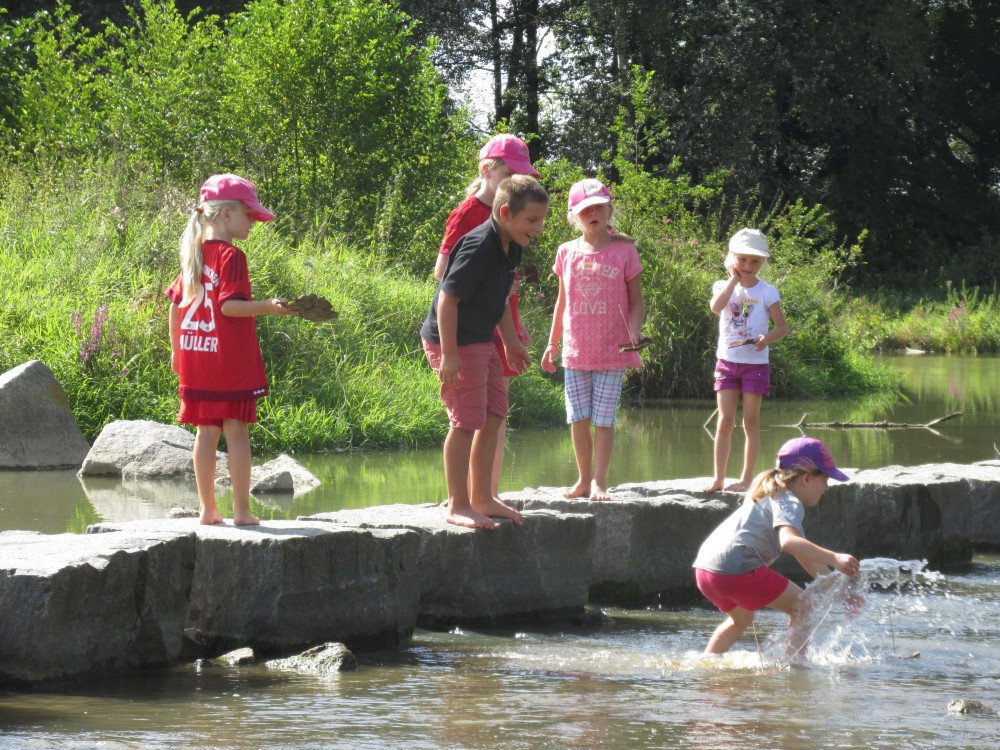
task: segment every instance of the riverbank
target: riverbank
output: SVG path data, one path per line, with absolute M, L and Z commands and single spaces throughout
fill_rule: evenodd
M 270 654 L 331 640 L 365 648 L 403 645 L 416 625 L 528 623 L 580 614 L 588 602 L 689 601 L 695 597 L 690 563 L 701 540 L 740 498 L 731 494 L 705 497 L 684 480 L 623 486 L 616 501 L 599 504 L 561 499 L 556 490 L 542 488 L 506 495 L 526 512 L 522 529 L 506 524 L 495 534 L 448 526 L 436 506 L 389 506 L 324 514 L 250 528 L 200 527 L 189 520 L 95 524 L 87 535 L 0 534 L 0 592 L 6 604 L 0 618 L 0 684 L 18 688 L 41 687 L 100 674 L 165 665 L 245 644 Z M 807 512 L 805 531 L 819 544 L 850 550 L 859 557 L 927 558 L 938 566 L 969 561 L 974 547 L 1000 546 L 1000 461 L 966 465 L 938 465 L 858 471 L 850 483 L 833 486 L 820 506 Z

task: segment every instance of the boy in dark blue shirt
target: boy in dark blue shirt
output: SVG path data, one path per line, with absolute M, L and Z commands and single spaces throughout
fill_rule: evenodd
M 522 521 L 520 513 L 492 496 L 491 487 L 492 465 L 500 426 L 506 418 L 508 408 L 507 381 L 493 341 L 493 328 L 499 328 L 508 363 L 519 372 L 531 365 L 527 350 L 516 335 L 507 301 L 523 249 L 542 229 L 548 210 L 548 194 L 534 178 L 517 174 L 501 183 L 495 196 L 491 218 L 464 236 L 453 248 L 444 274 L 421 330 L 425 354 L 441 382 L 441 396 L 449 415 L 450 429 L 443 448 L 448 496 L 448 522 L 467 527 L 493 529 L 499 525 L 493 518 L 509 518 L 518 526 Z

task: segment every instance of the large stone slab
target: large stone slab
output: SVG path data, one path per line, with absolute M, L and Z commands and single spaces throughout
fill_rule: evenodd
M 462 528 L 445 522 L 445 509 L 438 506 L 391 505 L 313 515 L 309 520 L 379 529 L 408 528 L 420 534 L 420 567 L 421 590 L 419 623 L 429 627 L 444 627 L 454 624 L 494 624 L 526 618 L 544 619 L 580 611 L 587 601 L 590 581 L 594 522 L 591 516 L 536 510 L 525 513 L 523 526 L 517 528 L 508 520 L 492 531 Z
M 300 521 L 268 521 L 258 526 L 236 527 L 229 525 L 201 526 L 193 519 L 168 519 L 157 521 L 94 524 L 88 531 L 99 539 L 107 531 L 141 534 L 186 531 L 194 536 L 194 562 L 185 627 L 190 656 L 248 645 L 259 652 L 287 652 L 327 641 L 339 641 L 362 647 L 396 646 L 408 639 L 415 624 L 420 591 L 417 570 L 419 535 L 402 529 L 363 529 Z
M 121 532 L 97 537 L 73 534 L 46 535 L 16 531 L 0 533 L 0 685 L 42 685 L 125 668 L 172 663 L 181 653 L 189 587 L 194 569 L 194 536 L 167 531 L 136 534 Z
M 32 360 L 0 375 L 0 469 L 51 469 L 78 468 L 87 454 L 89 446 L 74 418 L 65 392 L 49 368 L 39 360 Z
M 193 462 L 194 435 L 178 425 L 169 425 L 147 420 L 119 420 L 106 425 L 87 454 L 79 473 L 83 476 L 113 476 L 128 480 L 158 478 L 190 479 L 194 477 Z M 217 455 L 217 476 L 224 476 L 227 472 L 227 458 L 220 451 Z
M 698 595 L 691 566 L 701 543 L 735 505 L 720 498 L 697 498 L 654 484 L 619 485 L 609 501 L 592 502 L 588 499 L 564 499 L 561 494 L 564 488 L 542 488 L 505 494 L 503 498 L 511 500 L 527 511 L 542 508 L 560 512 L 592 515 L 595 520 L 590 595 L 593 601 L 625 604 L 657 598 L 668 603 L 683 601 Z

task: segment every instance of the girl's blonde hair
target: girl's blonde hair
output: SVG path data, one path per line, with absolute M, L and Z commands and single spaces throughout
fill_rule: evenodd
M 764 471 L 755 477 L 744 499 L 745 502 L 756 502 L 763 497 L 771 495 L 780 489 L 789 489 L 791 484 L 800 477 L 804 475 L 818 475 L 822 473 L 818 469 L 806 466 L 800 466 L 792 469 L 785 469 L 777 467 Z
M 491 157 L 480 160 L 478 169 L 479 173 L 473 182 L 467 187 L 466 192 L 467 198 L 475 195 L 479 190 L 484 180 L 483 176 L 483 172 L 489 173 L 505 163 L 503 159 L 499 157 Z
M 244 202 L 237 200 L 212 200 L 203 202 L 193 209 L 180 239 L 180 253 L 183 288 L 182 306 L 188 304 L 197 294 L 201 288 L 201 281 L 203 262 L 202 244 L 207 227 L 215 223 L 221 211 L 227 208 L 244 207 Z

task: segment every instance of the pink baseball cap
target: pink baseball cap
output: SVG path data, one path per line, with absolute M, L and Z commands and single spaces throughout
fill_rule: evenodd
M 612 199 L 609 189 L 599 180 L 593 178 L 589 178 L 577 182 L 570 188 L 568 202 L 568 211 L 575 216 L 590 206 L 605 203 L 610 203 Z
M 253 218 L 261 222 L 268 222 L 275 219 L 275 215 L 260 204 L 255 185 L 248 180 L 237 175 L 229 173 L 212 175 L 202 186 L 200 192 L 201 202 L 215 200 L 238 200 L 243 202 L 251 209 Z
M 479 159 L 494 158 L 500 158 L 517 174 L 527 174 L 536 178 L 540 177 L 540 173 L 532 166 L 528 146 L 519 138 L 510 134 L 498 134 L 490 139 L 482 148 L 479 153 Z
M 784 469 L 818 470 L 833 479 L 840 481 L 849 481 L 849 477 L 836 467 L 828 447 L 820 440 L 808 437 L 800 437 L 789 440 L 782 445 L 778 452 L 778 467 Z

